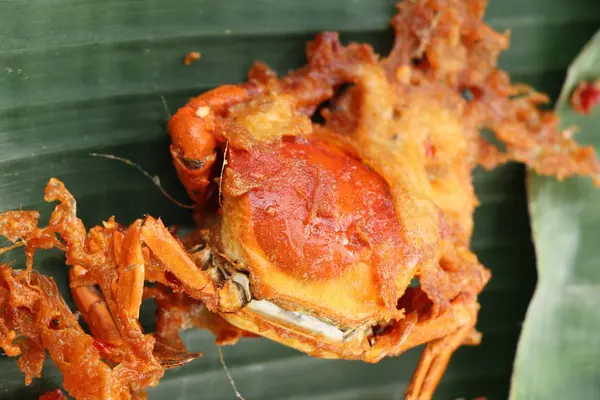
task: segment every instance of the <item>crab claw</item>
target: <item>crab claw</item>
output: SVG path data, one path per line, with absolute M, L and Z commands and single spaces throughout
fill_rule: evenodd
M 248 102 L 257 96 L 273 94 L 287 96 L 294 101 L 293 108 L 303 115 L 312 115 L 320 104 L 332 97 L 339 86 L 352 81 L 348 69 L 355 63 L 373 63 L 377 58 L 369 45 L 352 45 L 345 47 L 340 45 L 337 33 L 326 32 L 318 35 L 309 45 L 307 51 L 309 66 L 298 70 L 280 79 L 276 79 L 276 73 L 263 64 L 257 63 L 249 73 L 250 82 L 239 85 L 224 85 L 193 98 L 172 117 L 167 126 L 171 140 L 170 150 L 177 173 L 189 195 L 197 204 L 202 205 L 205 201 L 217 155 L 216 151 L 224 146 L 227 132 L 233 129 L 228 118 L 230 112 L 236 105 Z
M 229 107 L 248 100 L 253 94 L 250 87 L 231 85 L 226 85 L 205 93 L 193 99 L 183 107 L 179 109 L 169 122 L 168 129 L 171 139 L 170 150 L 177 173 L 192 199 L 200 205 L 204 202 L 213 165 L 217 157 L 215 152 L 224 142 L 224 137 L 220 131 L 223 127 L 220 121 Z

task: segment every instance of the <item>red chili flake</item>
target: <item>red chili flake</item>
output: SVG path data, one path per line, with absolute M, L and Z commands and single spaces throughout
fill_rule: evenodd
M 67 398 L 62 392 L 60 389 L 56 389 L 49 392 L 47 392 L 41 395 L 38 400 L 66 400 Z
M 434 145 L 429 138 L 424 141 L 424 144 L 425 156 L 429 158 L 433 158 L 434 157 L 436 153 L 436 149 Z
M 573 93 L 570 100 L 571 107 L 580 114 L 589 115 L 594 107 L 600 102 L 600 80 L 595 82 L 585 81 L 581 81 Z
M 93 345 L 100 353 L 105 354 L 109 353 L 111 349 L 112 351 L 116 346 L 111 343 L 98 339 L 93 339 Z
M 169 271 L 165 271 L 164 275 L 166 280 L 171 283 L 178 286 L 181 286 L 181 282 L 173 273 Z

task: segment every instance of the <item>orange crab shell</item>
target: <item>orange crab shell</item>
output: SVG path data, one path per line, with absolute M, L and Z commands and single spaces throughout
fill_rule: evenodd
M 230 148 L 228 156 L 228 166 L 223 185 L 224 196 L 222 230 L 222 243 L 228 256 L 250 267 L 253 294 L 261 299 L 274 300 L 285 309 L 299 308 L 310 310 L 342 327 L 351 327 L 400 315 L 394 306 L 391 311 L 382 298 L 380 289 L 390 282 L 385 280 L 395 276 L 400 296 L 414 274 L 416 265 L 404 265 L 402 227 L 394 212 L 392 197 L 384 180 L 347 151 L 323 140 L 300 137 L 285 137 L 282 143 L 249 150 Z
M 230 122 L 226 132 L 228 144 L 221 188 L 221 221 L 213 235 L 213 246 L 227 259 L 229 272 L 242 271 L 248 274 L 253 299 L 270 301 L 285 310 L 306 313 L 328 322 L 343 330 L 367 327 L 405 317 L 396 304 L 420 268 L 418 255 L 405 237 L 406 227 L 396 213 L 395 200 L 386 181 L 374 170 L 362 161 L 356 148 L 349 141 L 339 140 L 341 136 L 312 131 L 309 118 L 295 113 L 291 104 L 285 97 L 268 95 L 232 109 L 228 116 Z M 233 313 L 223 313 L 224 317 L 237 326 L 268 337 L 280 335 L 281 331 L 273 321 L 260 321 L 247 309 Z M 315 353 L 306 347 L 322 346 L 322 340 L 287 327 L 303 338 L 285 338 L 285 343 L 309 353 Z M 331 352 L 337 357 L 352 358 L 339 342 Z

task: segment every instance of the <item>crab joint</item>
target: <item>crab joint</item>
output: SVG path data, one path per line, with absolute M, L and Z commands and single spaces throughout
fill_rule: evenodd
M 174 274 L 177 279 L 190 289 L 200 291 L 206 287 L 210 282 L 208 276 L 203 273 L 199 273 L 200 271 L 196 265 L 189 256 L 180 242 L 173 237 L 160 220 L 157 220 L 151 217 L 147 217 L 141 229 L 141 233 L 145 244 L 149 247 L 152 252 L 165 266 L 169 266 L 170 272 Z

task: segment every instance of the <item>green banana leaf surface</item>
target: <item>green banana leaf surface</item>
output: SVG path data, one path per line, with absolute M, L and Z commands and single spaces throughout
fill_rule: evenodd
M 589 179 L 573 178 L 561 183 L 551 179 L 530 173 L 528 179 L 529 203 L 539 274 L 538 286 L 528 311 L 518 349 L 511 390 L 511 399 L 563 399 L 571 397 L 585 399 L 600 399 L 600 341 L 597 336 L 600 331 L 600 261 L 598 243 L 600 236 L 600 192 Z M 600 108 L 595 108 L 590 115 L 577 114 L 569 104 L 570 96 L 581 80 L 592 81 L 600 79 L 600 31 L 598 31 L 569 68 L 567 77 L 556 106 L 563 127 L 576 126 L 580 129 L 576 136 L 581 143 L 591 144 L 600 151 Z
M 42 202 L 44 185 L 52 175 L 62 180 L 78 199 L 78 213 L 89 226 L 114 215 L 124 224 L 147 213 L 162 218 L 168 224 L 192 225 L 191 213 L 165 199 L 151 182 L 130 166 L 111 160 L 92 157 L 88 153 L 108 153 L 134 160 L 153 175 L 159 176 L 166 190 L 184 202 L 186 198 L 171 166 L 165 127 L 168 116 L 161 98 L 172 113 L 190 97 L 221 84 L 242 81 L 253 60 L 263 60 L 282 73 L 304 63 L 304 44 L 319 30 L 341 31 L 342 40 L 369 42 L 383 54 L 390 48 L 393 37 L 388 22 L 394 13 L 394 0 L 172 0 L 4 0 L 0 2 L 0 209 L 41 209 L 47 216 L 52 207 Z M 493 278 L 480 298 L 482 306 L 478 328 L 485 334 L 480 347 L 463 347 L 455 354 L 436 394 L 437 399 L 507 398 L 515 350 L 524 316 L 536 282 L 535 260 L 529 225 L 523 166 L 511 164 L 490 172 L 476 171 L 474 179 L 481 205 L 476 213 L 473 246 L 483 263 L 493 271 Z M 372 366 L 358 361 L 318 360 L 264 339 L 248 339 L 224 350 L 227 364 L 240 392 L 249 400 L 285 399 L 400 399 L 418 359 L 420 348 Z M 512 48 L 501 57 L 501 66 L 510 72 L 514 81 L 526 82 L 554 97 L 558 94 L 568 64 L 600 24 L 596 0 L 491 0 L 486 19 L 496 30 L 512 30 Z M 232 399 L 236 397 L 223 369 L 211 334 L 190 330 L 183 335 L 190 350 L 205 352 L 205 356 L 179 369 L 168 371 L 159 386 L 150 390 L 150 399 Z M 61 386 L 61 375 L 49 360 L 42 376 L 27 388 L 13 358 L 0 357 L 0 399 L 33 399 L 44 392 Z M 49 251 L 36 256 L 36 270 L 54 276 L 66 298 L 70 301 L 63 258 L 58 252 Z M 190 66 L 183 66 L 183 55 L 192 50 L 201 52 L 202 58 Z M 152 304 L 143 304 L 142 322 L 151 329 L 153 316 Z M 22 255 L 16 250 L 1 259 L 22 261 Z

